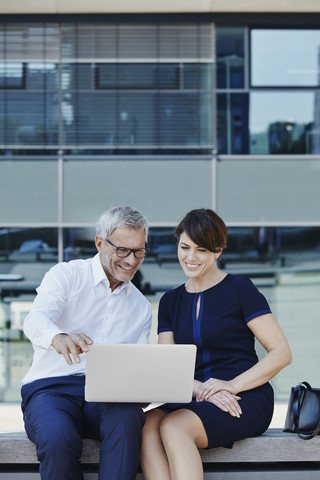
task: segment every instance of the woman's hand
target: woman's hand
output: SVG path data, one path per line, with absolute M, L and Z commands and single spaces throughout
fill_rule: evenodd
M 199 401 L 203 401 L 205 400 L 214 394 L 222 390 L 226 390 L 232 394 L 236 395 L 238 392 L 235 387 L 231 381 L 226 381 L 214 378 L 210 378 L 199 386 L 197 395 L 196 399 Z
M 238 400 L 242 399 L 240 397 L 230 393 L 230 392 L 222 390 L 206 398 L 205 401 L 212 403 L 223 411 L 228 413 L 234 417 L 240 418 L 242 411 L 238 401 Z
M 193 398 L 197 398 L 199 390 L 199 388 L 203 385 L 202 382 L 198 381 L 199 380 L 194 379 L 193 392 L 192 396 Z
M 242 414 L 241 408 L 238 401 L 242 398 L 238 396 L 234 386 L 233 386 L 232 382 L 211 378 L 205 382 L 199 385 L 198 384 L 196 399 L 198 401 L 209 401 L 213 403 L 223 410 L 229 413 L 234 416 L 238 417 Z

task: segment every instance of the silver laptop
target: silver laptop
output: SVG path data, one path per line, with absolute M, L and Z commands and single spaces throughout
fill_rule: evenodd
M 196 351 L 196 345 L 114 344 L 93 344 L 89 349 L 86 356 L 86 372 L 85 395 L 86 401 L 105 402 L 125 402 L 148 403 L 155 402 L 159 403 L 170 402 L 177 402 L 181 403 L 190 402 L 192 398 Z

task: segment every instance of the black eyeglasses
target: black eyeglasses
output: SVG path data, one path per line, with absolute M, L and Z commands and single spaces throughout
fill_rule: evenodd
M 116 249 L 116 255 L 120 258 L 125 258 L 129 256 L 132 252 L 134 254 L 135 258 L 139 259 L 143 258 L 148 254 L 149 250 L 149 249 L 146 243 L 144 248 L 134 249 L 130 249 L 126 247 L 119 247 L 115 245 L 110 241 L 107 239 L 104 240 Z

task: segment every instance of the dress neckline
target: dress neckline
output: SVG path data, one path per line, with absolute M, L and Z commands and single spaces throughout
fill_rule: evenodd
M 228 278 L 230 274 L 229 273 L 225 275 L 219 282 L 212 286 L 198 292 L 192 292 L 188 291 L 186 287 L 186 283 L 184 284 L 183 285 L 184 291 L 188 294 L 192 295 L 196 295 L 207 292 L 219 286 Z

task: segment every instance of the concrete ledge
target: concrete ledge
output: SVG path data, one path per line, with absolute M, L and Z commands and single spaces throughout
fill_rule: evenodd
M 237 442 L 232 449 L 220 448 L 200 451 L 203 463 L 205 464 L 214 463 L 228 463 L 232 464 L 237 463 L 275 463 L 279 462 L 292 463 L 320 462 L 320 435 L 309 441 L 302 440 L 295 434 L 285 433 L 280 429 L 270 429 L 265 433 L 258 437 L 250 438 Z M 25 432 L 0 433 L 0 471 L 2 464 L 14 466 L 15 465 L 21 469 L 22 465 L 29 466 L 33 464 L 38 464 L 34 445 L 27 437 Z M 99 458 L 99 448 L 100 442 L 95 440 L 85 439 L 83 443 L 83 450 L 81 461 L 84 465 L 89 464 L 91 465 L 98 464 Z

